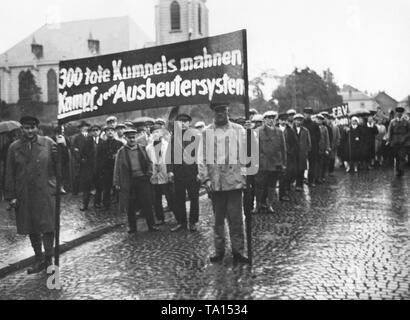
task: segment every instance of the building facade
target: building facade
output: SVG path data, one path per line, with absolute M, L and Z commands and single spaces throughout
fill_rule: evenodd
M 206 0 L 159 0 L 159 1 L 155 8 L 156 41 L 157 45 L 160 45 L 196 39 L 209 36 L 208 9 L 206 5 Z

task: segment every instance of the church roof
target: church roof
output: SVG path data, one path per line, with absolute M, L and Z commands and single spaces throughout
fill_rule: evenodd
M 32 64 L 34 60 L 34 56 L 31 50 L 31 44 L 34 42 L 43 46 L 43 56 L 37 63 L 55 63 L 61 60 L 74 59 L 86 57 L 91 55 L 88 48 L 88 40 L 91 38 L 100 42 L 100 54 L 108 54 L 117 52 L 142 48 L 145 44 L 151 40 L 141 28 L 128 16 L 116 17 L 66 22 L 63 22 L 57 25 L 44 25 L 8 50 L 0 55 L 0 65 L 16 66 L 28 64 Z

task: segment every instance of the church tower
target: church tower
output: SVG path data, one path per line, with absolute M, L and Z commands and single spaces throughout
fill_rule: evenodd
M 209 36 L 208 21 L 208 9 L 206 5 L 206 0 L 157 0 L 159 1 L 155 8 L 156 38 L 157 45 L 160 45 L 196 39 Z

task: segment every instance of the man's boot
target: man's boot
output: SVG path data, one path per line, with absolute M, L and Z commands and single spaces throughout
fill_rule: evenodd
M 44 270 L 45 268 L 46 272 L 48 272 L 48 268 L 53 265 L 52 258 L 52 256 L 50 255 L 45 255 L 44 266 Z
M 27 273 L 30 274 L 38 273 L 45 269 L 45 264 L 43 259 L 43 255 L 42 254 L 40 255 L 36 255 L 35 258 L 35 263 L 31 267 L 27 269 Z

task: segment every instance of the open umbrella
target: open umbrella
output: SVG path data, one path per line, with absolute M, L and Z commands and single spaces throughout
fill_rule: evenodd
M 19 122 L 10 120 L 11 121 L 8 121 L 0 122 L 0 133 L 10 132 L 21 127 L 21 125 Z

